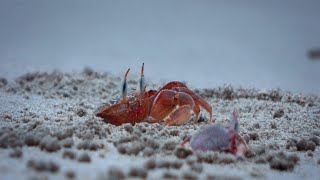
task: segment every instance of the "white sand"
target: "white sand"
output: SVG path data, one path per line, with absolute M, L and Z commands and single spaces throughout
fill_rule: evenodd
M 200 156 L 195 153 L 186 158 L 178 159 L 176 152 L 183 138 L 208 125 L 206 120 L 194 125 L 191 121 L 185 125 L 177 127 L 164 127 L 158 124 L 151 124 L 141 123 L 132 127 L 128 124 L 117 127 L 104 123 L 101 119 L 94 116 L 94 111 L 105 102 L 112 92 L 117 90 L 120 78 L 105 74 L 99 74 L 87 68 L 84 72 L 77 74 L 65 74 L 57 72 L 49 73 L 34 73 L 25 75 L 7 84 L 0 81 L 0 175 L 1 179 L 63 179 L 74 175 L 75 179 L 110 179 L 110 170 L 117 168 L 122 171 L 124 178 L 132 177 L 129 172 L 138 167 L 137 174 L 148 179 L 162 178 L 167 173 L 179 179 L 193 178 L 204 179 L 208 178 L 243 179 L 316 179 L 320 177 L 320 150 L 318 145 L 314 151 L 308 150 L 298 151 L 295 144 L 287 150 L 289 139 L 299 140 L 305 138 L 308 144 L 310 138 L 320 140 L 320 97 L 314 96 L 293 94 L 279 90 L 269 91 L 262 91 L 251 89 L 234 89 L 228 86 L 209 90 L 195 90 L 212 105 L 214 112 L 213 119 L 224 126 L 228 126 L 232 110 L 237 109 L 240 116 L 240 134 L 249 139 L 249 144 L 254 155 L 248 156 L 244 162 L 236 161 L 232 155 L 221 153 L 209 153 L 204 157 L 215 157 L 212 163 L 198 162 Z M 278 152 L 284 152 L 285 156 L 277 155 L 280 162 L 288 162 L 288 155 L 298 156 L 300 160 L 292 165 L 294 169 L 282 170 L 269 168 Z M 84 152 L 90 156 L 90 162 L 79 162 L 78 159 Z M 156 164 L 156 169 L 146 169 L 145 162 L 155 160 Z M 63 155 L 67 150 L 76 155 L 75 159 L 64 158 Z M 25 142 L 26 137 L 33 140 L 38 138 L 39 142 L 34 146 L 28 146 L 30 142 Z M 23 152 L 21 156 L 15 157 L 10 157 L 13 151 Z M 273 118 L 277 110 L 283 110 L 283 116 Z M 72 148 L 63 147 L 67 140 L 73 142 Z M 202 110 L 202 118 L 207 119 L 208 115 Z M 130 81 L 130 86 L 136 86 L 136 81 Z M 128 142 L 119 142 L 124 140 L 128 137 Z M 124 150 L 124 155 L 118 152 Z M 51 161 L 56 165 L 49 165 Z M 148 87 L 160 87 L 154 85 Z M 188 145 L 183 149 L 189 149 Z

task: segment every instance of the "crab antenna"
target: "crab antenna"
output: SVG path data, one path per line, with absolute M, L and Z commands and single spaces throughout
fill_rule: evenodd
M 238 114 L 235 109 L 232 114 L 232 121 L 231 128 L 237 133 L 239 133 L 239 125 Z
M 127 93 L 127 85 L 128 87 L 127 82 L 127 77 L 130 70 L 130 69 L 129 67 L 127 71 L 126 71 L 122 85 L 122 89 L 121 90 L 122 94 L 122 98 L 125 99 L 126 99 Z
M 142 65 L 141 71 L 140 86 L 140 91 L 141 93 L 144 92 L 145 88 L 145 84 L 144 71 L 144 62 Z

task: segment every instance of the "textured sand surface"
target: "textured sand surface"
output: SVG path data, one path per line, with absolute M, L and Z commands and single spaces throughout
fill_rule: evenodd
M 275 90 L 237 89 L 230 86 L 221 87 L 213 89 L 192 89 L 208 101 L 214 109 L 213 119 L 224 127 L 228 127 L 230 120 L 230 114 L 234 109 L 238 109 L 240 120 L 240 133 L 248 142 L 250 150 L 246 155 L 246 161 L 238 161 L 233 155 L 216 152 L 199 153 L 191 151 L 189 144 L 184 147 L 179 145 L 186 136 L 191 135 L 208 125 L 208 114 L 202 110 L 201 121 L 195 125 L 191 119 L 186 125 L 175 127 L 165 127 L 159 124 L 140 123 L 135 125 L 127 124 L 115 126 L 104 123 L 100 118 L 95 117 L 94 113 L 98 107 L 105 103 L 112 93 L 117 91 L 121 78 L 95 72 L 87 68 L 82 73 L 68 74 L 58 72 L 42 73 L 37 72 L 26 74 L 9 83 L 4 79 L 0 79 L 0 179 L 120 179 L 124 178 L 169 179 L 273 179 L 278 178 L 303 179 L 318 179 L 320 175 L 320 98 L 316 96 L 297 94 Z M 138 82 L 130 79 L 129 86 L 136 87 Z M 149 85 L 148 88 L 158 89 L 161 85 Z

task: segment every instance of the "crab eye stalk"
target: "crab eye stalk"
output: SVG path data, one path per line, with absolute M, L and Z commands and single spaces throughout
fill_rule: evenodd
M 232 114 L 232 118 L 231 129 L 235 130 L 234 131 L 234 132 L 239 133 L 239 124 L 238 115 L 236 111 L 234 110 Z
M 130 68 L 126 71 L 123 82 L 122 83 L 121 89 L 122 99 L 125 100 L 126 100 L 127 96 L 127 90 L 128 92 L 127 88 L 128 90 L 127 77 L 130 70 Z
M 141 74 L 140 83 L 139 82 L 140 87 L 138 88 L 140 88 L 140 92 L 143 93 L 145 90 L 145 84 L 144 69 L 144 64 L 143 62 L 141 70 Z

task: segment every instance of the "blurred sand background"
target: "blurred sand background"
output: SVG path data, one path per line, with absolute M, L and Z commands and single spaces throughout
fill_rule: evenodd
M 66 72 L 82 70 L 85 65 L 99 71 L 121 74 L 129 67 L 137 75 L 142 62 L 146 63 L 147 76 L 152 82 L 175 80 L 188 81 L 191 86 L 201 88 L 206 87 L 210 88 L 230 83 L 235 86 L 253 87 L 265 89 L 279 88 L 296 92 L 320 94 L 320 61 L 310 61 L 307 56 L 308 51 L 313 48 L 319 48 L 320 44 L 319 32 L 320 2 L 315 0 L 299 1 L 300 0 L 280 1 L 275 0 L 260 2 L 256 2 L 248 0 L 238 1 L 168 1 L 149 1 L 145 0 L 124 2 L 114 1 L 86 1 L 68 0 L 46 1 L 2 0 L 0 4 L 0 75 L 9 78 L 13 78 L 30 71 L 38 70 L 43 71 L 58 69 Z

